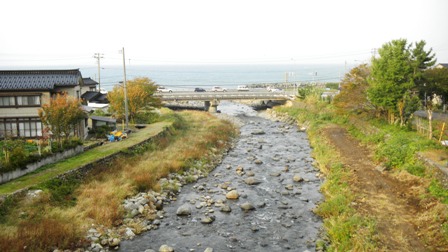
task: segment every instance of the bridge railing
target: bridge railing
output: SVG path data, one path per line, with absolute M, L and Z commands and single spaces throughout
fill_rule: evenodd
M 292 98 L 290 94 L 284 93 L 271 93 L 265 92 L 267 93 L 239 93 L 235 94 L 231 93 L 206 93 L 197 94 L 199 93 L 189 94 L 180 94 L 172 93 L 154 94 L 162 99 L 162 100 L 167 101 L 190 100 L 195 100 L 208 101 L 217 99 L 218 100 L 248 100 L 252 99 L 265 100 L 287 100 Z

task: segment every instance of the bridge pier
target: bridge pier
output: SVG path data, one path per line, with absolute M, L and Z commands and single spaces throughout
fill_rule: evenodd
M 204 104 L 205 110 L 211 113 L 217 113 L 217 106 L 219 105 L 219 101 L 216 99 L 215 99 L 211 101 L 204 101 Z
M 205 111 L 209 111 L 210 105 L 210 101 L 204 101 L 204 109 Z

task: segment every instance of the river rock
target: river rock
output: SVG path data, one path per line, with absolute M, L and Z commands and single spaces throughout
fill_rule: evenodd
M 176 214 L 179 216 L 186 216 L 191 215 L 192 210 L 190 205 L 186 203 L 187 204 L 184 204 L 178 208 Z
M 249 177 L 245 179 L 244 182 L 249 185 L 257 185 L 261 183 L 261 181 L 256 179 L 253 177 Z
M 130 239 L 133 239 L 135 237 L 135 233 L 129 228 L 126 228 L 125 236 Z
M 252 177 L 250 176 L 255 176 L 255 173 L 252 171 L 247 171 L 246 174 L 247 176 Z
M 289 184 L 285 186 L 285 189 L 289 190 L 293 190 L 294 188 L 295 187 L 291 184 Z
M 221 206 L 220 211 L 223 212 L 231 212 L 231 209 L 229 205 L 224 204 L 224 205 Z
M 256 130 L 250 133 L 253 135 L 264 135 L 265 133 L 265 131 L 261 130 Z
M 239 197 L 239 192 L 238 194 L 237 190 L 233 190 L 229 191 L 226 195 L 227 200 L 228 199 L 232 199 L 232 200 L 240 198 Z
M 90 250 L 93 252 L 98 252 L 103 251 L 103 247 L 99 244 L 97 243 L 92 243 L 91 246 Z
M 254 210 L 255 208 L 251 203 L 247 202 L 246 202 L 240 205 L 240 207 L 241 209 L 247 212 L 247 211 Z
M 157 252 L 155 250 L 151 249 L 147 249 L 143 252 Z
M 262 161 L 258 159 L 257 159 L 253 162 L 258 165 L 263 164 L 263 161 Z
M 204 224 L 211 224 L 215 219 L 215 217 L 213 216 L 206 216 L 202 217 L 200 222 Z
M 281 174 L 277 172 L 274 172 L 270 174 L 270 176 L 277 177 L 279 177 Z
M 206 252 L 213 252 L 213 248 L 208 247 L 203 251 Z
M 119 238 L 110 238 L 108 242 L 108 244 L 110 247 L 114 247 L 119 246 L 119 245 L 121 241 Z
M 300 175 L 296 174 L 293 176 L 293 181 L 298 182 L 302 182 L 304 180 Z
M 169 246 L 164 244 L 165 245 L 161 245 L 160 249 L 159 247 L 159 252 L 174 252 L 174 249 L 173 248 Z

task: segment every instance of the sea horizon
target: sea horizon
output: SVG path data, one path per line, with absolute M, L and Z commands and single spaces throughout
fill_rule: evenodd
M 327 82 L 340 82 L 347 70 L 346 64 L 156 64 L 139 65 L 130 63 L 126 65 L 126 79 L 131 80 L 138 77 L 146 77 L 154 81 L 158 85 L 165 86 L 177 90 L 189 90 L 197 87 L 210 88 L 213 86 L 220 86 L 228 88 L 232 88 L 240 85 L 244 85 L 268 83 L 281 83 L 288 82 L 292 83 Z M 100 65 L 100 77 L 98 81 L 98 66 L 93 64 L 91 65 L 37 65 L 0 67 L 1 70 L 41 70 L 64 69 L 79 69 L 84 79 L 89 78 L 100 82 L 101 88 L 108 90 L 112 90 L 114 86 L 123 81 L 124 77 L 123 65 Z

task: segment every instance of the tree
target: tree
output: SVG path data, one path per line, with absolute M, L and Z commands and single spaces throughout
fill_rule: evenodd
M 422 40 L 423 41 L 417 42 L 415 44 L 415 48 L 411 50 L 412 54 L 412 65 L 413 69 L 414 81 L 417 86 L 421 86 L 425 81 L 424 78 L 424 74 L 425 70 L 426 70 L 434 65 L 436 61 L 435 56 L 435 54 L 432 54 L 432 49 L 431 47 L 427 53 L 424 48 L 426 44 L 426 42 Z
M 421 80 L 422 74 L 425 69 L 434 64 L 434 55 L 431 54 L 431 48 L 427 53 L 424 49 L 425 41 L 416 42 L 414 49 L 412 44 L 408 44 L 406 39 L 398 39 L 385 44 L 379 50 L 380 58 L 372 58 L 372 72 L 369 81 L 370 86 L 368 90 L 368 98 L 374 104 L 381 115 L 386 115 L 389 123 L 395 123 L 397 116 L 400 121 L 400 125 L 404 125 L 405 121 L 404 112 L 408 103 L 406 102 L 408 93 L 415 87 L 415 83 Z
M 62 147 L 62 138 L 68 139 L 72 131 L 75 127 L 81 120 L 85 118 L 85 114 L 82 109 L 81 104 L 79 100 L 69 96 L 66 94 L 57 94 L 56 97 L 52 98 L 49 104 L 44 104 L 41 109 L 39 109 L 38 113 L 43 125 L 50 128 L 53 135 L 57 140 L 57 141 Z
M 436 95 L 438 94 L 434 94 L 431 96 L 432 98 L 427 99 L 426 104 L 426 110 L 428 118 L 428 138 L 431 139 L 432 139 L 433 134 L 432 125 L 432 118 L 433 112 L 437 107 L 441 105 L 442 102 L 440 96 Z
M 448 68 L 431 68 L 424 71 L 423 78 L 424 84 L 420 90 L 421 93 L 425 100 L 424 94 L 431 94 L 435 93 L 440 95 L 446 100 L 448 96 Z
M 363 64 L 354 68 L 348 73 L 344 77 L 341 83 L 341 89 L 340 93 L 336 96 L 333 102 L 337 107 L 345 109 L 354 112 L 358 112 L 367 108 L 372 107 L 371 103 L 368 101 L 367 96 L 368 81 L 367 80 L 370 75 L 370 69 L 367 64 Z
M 135 122 L 134 121 L 138 113 L 140 113 L 157 108 L 161 106 L 161 100 L 157 97 L 153 96 L 157 89 L 155 82 L 145 77 L 132 79 L 126 83 L 128 103 L 128 115 L 131 122 Z M 108 93 L 108 99 L 110 102 L 110 108 L 114 113 L 116 118 L 123 119 L 125 115 L 124 96 L 124 90 L 122 86 L 116 85 L 112 91 Z

